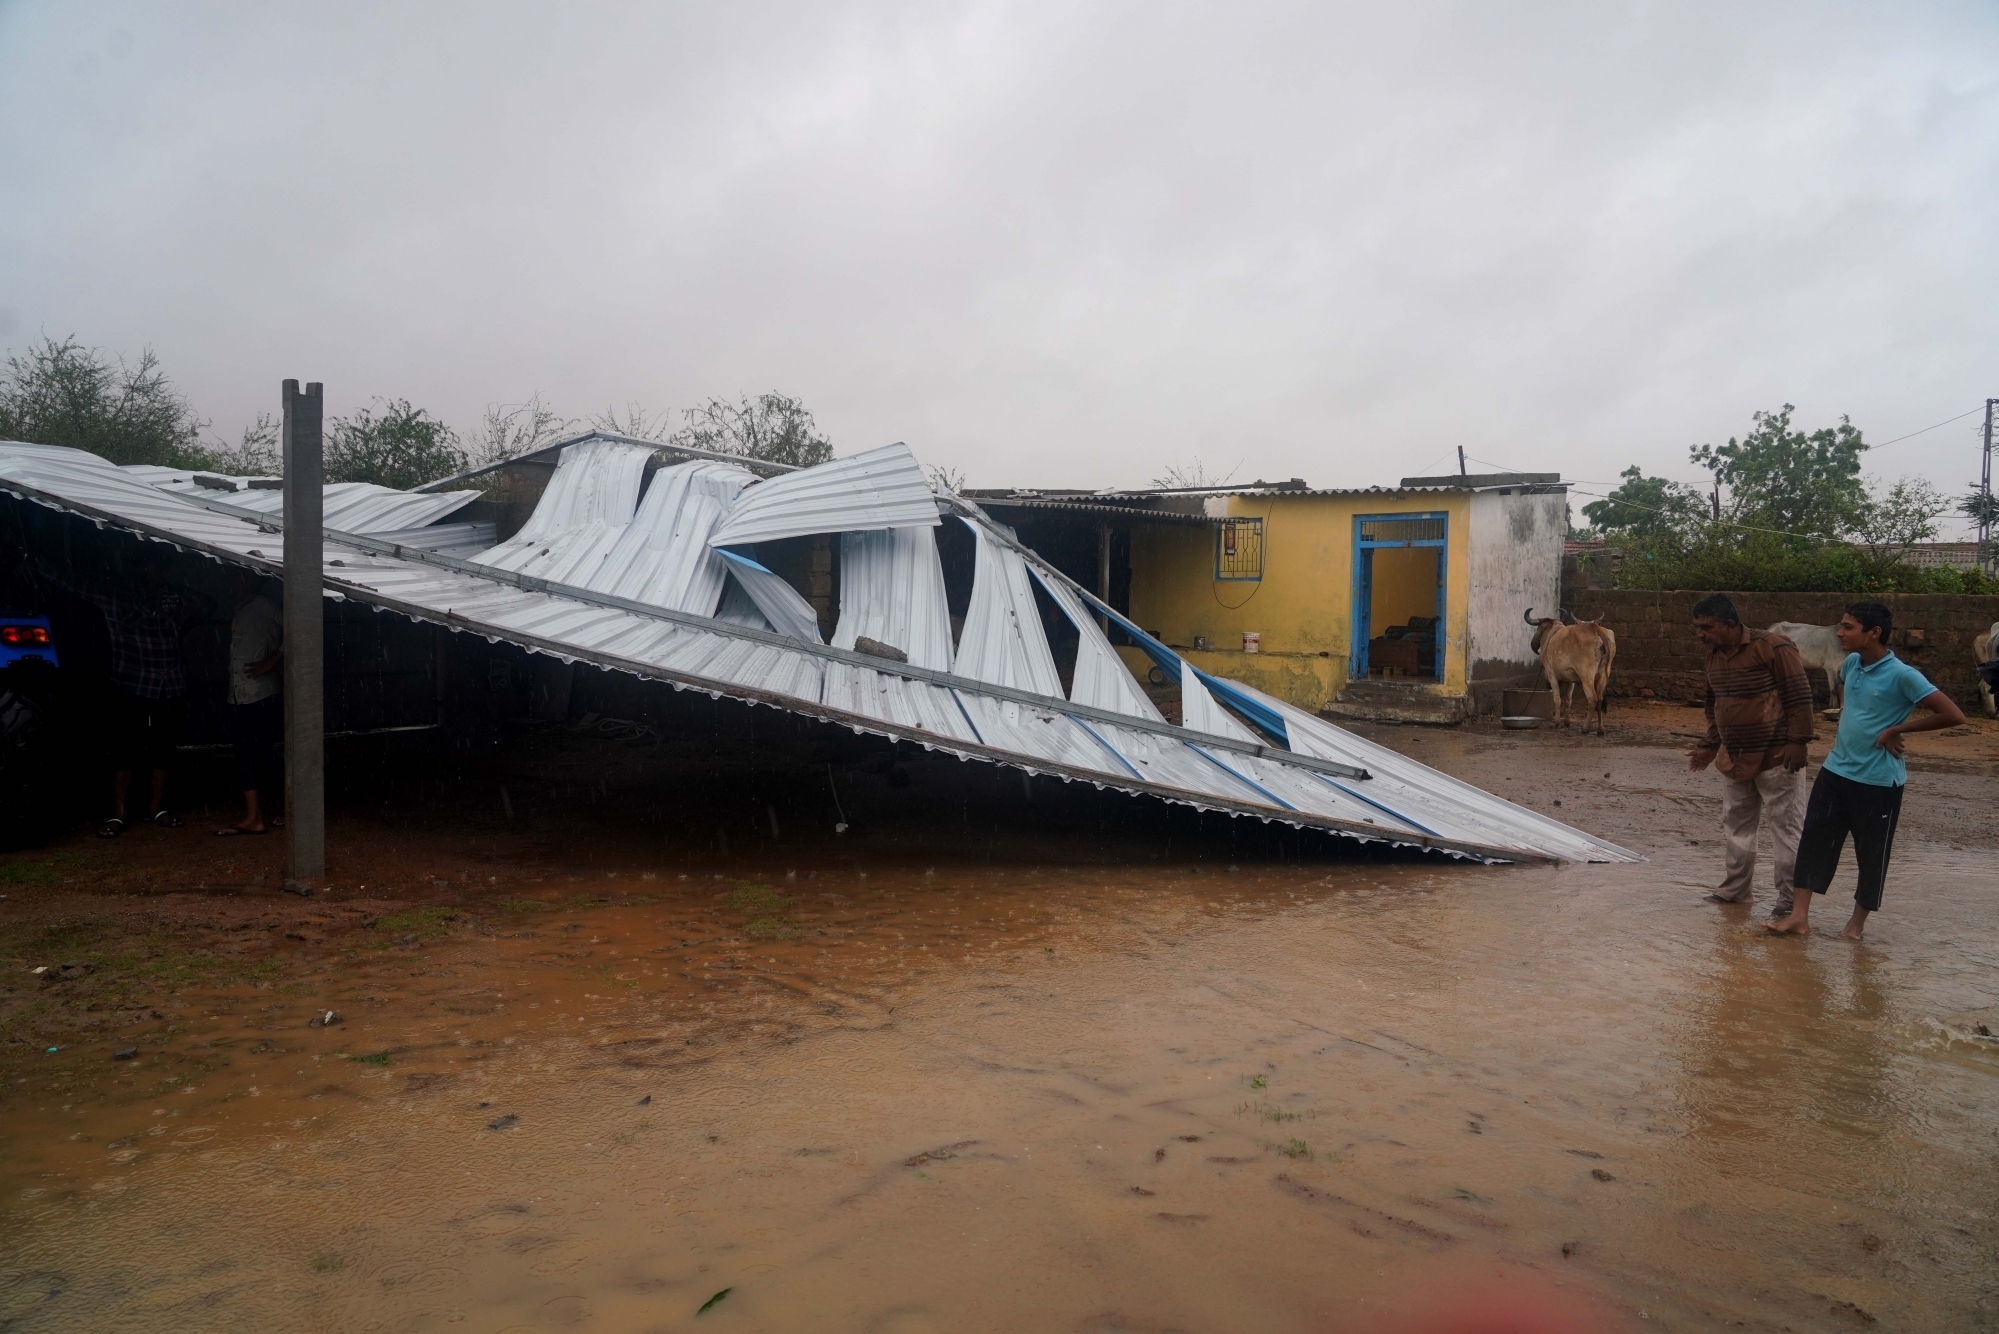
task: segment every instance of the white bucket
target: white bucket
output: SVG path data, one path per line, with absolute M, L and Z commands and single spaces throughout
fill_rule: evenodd
M 1247 631 L 1242 633 L 1243 653 L 1252 654 L 1260 652 L 1260 632 L 1251 632 Z

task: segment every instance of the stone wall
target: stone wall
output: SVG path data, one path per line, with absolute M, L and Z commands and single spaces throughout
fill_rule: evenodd
M 1568 607 L 1578 619 L 1600 619 L 1618 636 L 1611 695 L 1653 695 L 1669 699 L 1700 699 L 1704 690 L 1704 655 L 1691 630 L 1692 606 L 1705 592 L 1576 589 Z M 1999 595 L 1893 594 L 1879 597 L 1893 611 L 1895 628 L 1890 639 L 1895 652 L 1965 707 L 1977 705 L 1973 640 L 1999 621 Z M 1833 625 L 1855 595 L 1835 593 L 1729 593 L 1746 625 L 1763 628 L 1780 621 Z

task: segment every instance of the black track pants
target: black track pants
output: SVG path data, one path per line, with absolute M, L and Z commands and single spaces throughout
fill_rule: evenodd
M 1904 789 L 1857 782 L 1821 768 L 1809 795 L 1794 873 L 1795 888 L 1826 894 L 1849 834 L 1853 839 L 1859 874 L 1855 902 L 1872 912 L 1880 910 L 1887 868 Z

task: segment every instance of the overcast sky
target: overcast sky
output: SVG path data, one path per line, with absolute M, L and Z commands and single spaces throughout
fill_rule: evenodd
M 1875 441 L 1915 431 L 1999 396 L 1999 6 L 1964 4 L 1010 5 L 121 5 L 0 1 L 0 344 L 16 351 L 44 332 L 131 354 L 148 345 L 222 435 L 275 406 L 282 377 L 324 380 L 331 412 L 404 396 L 462 427 L 536 391 L 565 414 L 776 389 L 804 398 L 842 453 L 897 439 L 980 484 L 1135 484 L 1196 457 L 1240 475 L 1361 486 L 1474 460 L 1604 480 L 1628 464 L 1693 480 L 1686 447 L 1743 431 L 1753 410 L 1793 402 L 1808 427 L 1848 414 Z M 1874 455 L 1870 470 L 1961 489 L 1977 475 L 1977 414 Z

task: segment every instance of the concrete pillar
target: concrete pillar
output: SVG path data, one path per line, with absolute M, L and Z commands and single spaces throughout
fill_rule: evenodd
M 288 856 L 285 889 L 308 896 L 325 877 L 324 754 L 323 468 L 322 463 L 323 389 L 320 383 L 309 383 L 302 393 L 297 380 L 283 381 L 284 712 Z

